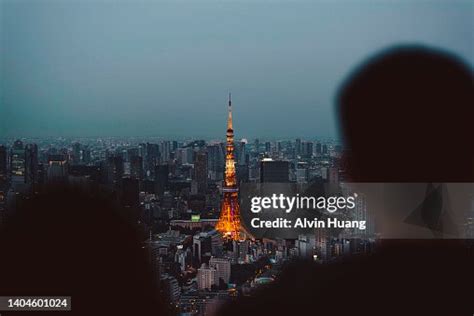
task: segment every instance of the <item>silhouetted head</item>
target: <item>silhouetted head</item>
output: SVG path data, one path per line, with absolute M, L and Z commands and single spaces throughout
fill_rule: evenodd
M 474 112 L 473 77 L 470 67 L 452 55 L 421 47 L 412 47 L 408 46 L 391 49 L 380 53 L 358 68 L 342 87 L 338 101 L 341 129 L 345 144 L 349 151 L 348 164 L 350 177 L 355 181 L 384 182 L 474 182 L 474 147 L 469 141 L 474 133 Z

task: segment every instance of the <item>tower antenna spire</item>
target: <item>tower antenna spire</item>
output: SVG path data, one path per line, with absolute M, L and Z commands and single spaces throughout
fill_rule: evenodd
M 232 115 L 232 107 L 231 94 L 229 91 L 228 106 L 228 116 L 227 127 L 228 131 L 232 131 L 233 130 Z M 233 135 L 227 135 L 232 137 L 232 143 L 233 141 Z

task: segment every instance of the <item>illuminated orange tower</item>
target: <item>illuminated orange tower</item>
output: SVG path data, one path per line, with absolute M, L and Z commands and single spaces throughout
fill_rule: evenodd
M 238 197 L 239 188 L 237 184 L 234 155 L 234 136 L 232 120 L 232 110 L 231 95 L 229 92 L 227 129 L 226 138 L 226 152 L 225 173 L 225 177 L 223 190 L 224 196 L 221 205 L 221 210 L 219 220 L 215 228 L 226 238 L 236 240 L 240 238 L 241 227 L 240 220 L 240 207 Z

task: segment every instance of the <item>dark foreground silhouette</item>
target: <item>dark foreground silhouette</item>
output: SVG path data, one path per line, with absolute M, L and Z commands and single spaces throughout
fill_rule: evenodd
M 474 146 L 470 145 L 474 131 L 474 97 L 472 69 L 457 58 L 445 53 L 420 47 L 401 47 L 388 50 L 375 56 L 356 70 L 343 85 L 338 98 L 338 110 L 340 118 L 340 127 L 346 148 L 351 151 L 348 159 L 349 175 L 354 182 L 474 182 Z
M 419 47 L 401 47 L 380 53 L 357 69 L 344 84 L 338 98 L 338 108 L 345 145 L 349 150 L 346 160 L 348 176 L 353 182 L 474 182 L 474 147 L 470 143 L 474 134 L 473 113 L 474 105 L 472 71 L 458 59 L 444 53 Z M 354 256 L 335 263 L 323 265 L 303 261 L 290 264 L 275 283 L 259 292 L 256 296 L 237 300 L 221 309 L 219 315 L 473 315 L 474 307 L 471 288 L 474 281 L 473 251 L 466 240 L 383 240 L 375 254 Z
M 72 312 L 64 312 L 64 315 L 151 315 L 164 314 L 163 303 L 159 300 L 148 260 L 146 249 L 142 248 L 141 240 L 132 226 L 128 224 L 125 216 L 105 197 L 66 187 L 45 192 L 22 203 L 16 215 L 11 218 L 0 234 L 0 295 L 72 296 Z M 32 312 L 2 312 L 2 315 L 32 315 Z M 49 312 L 54 315 L 61 315 L 63 312 Z
M 473 281 L 472 256 L 463 241 L 433 241 L 393 240 L 384 242 L 375 254 L 349 257 L 339 262 L 322 265 L 310 262 L 296 262 L 289 265 L 274 284 L 263 289 L 254 296 L 240 299 L 226 306 L 220 311 L 220 315 L 395 315 L 471 315 L 473 310 L 472 293 L 469 289 Z

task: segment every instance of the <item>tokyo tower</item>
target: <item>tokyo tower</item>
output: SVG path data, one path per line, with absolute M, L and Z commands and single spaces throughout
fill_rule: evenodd
M 239 200 L 239 191 L 237 183 L 236 174 L 234 155 L 234 135 L 232 121 L 232 110 L 231 95 L 229 92 L 228 109 L 228 114 L 226 140 L 226 152 L 225 173 L 225 177 L 223 191 L 224 196 L 221 205 L 221 210 L 219 220 L 215 228 L 226 238 L 232 240 L 239 240 L 241 236 L 240 209 Z

